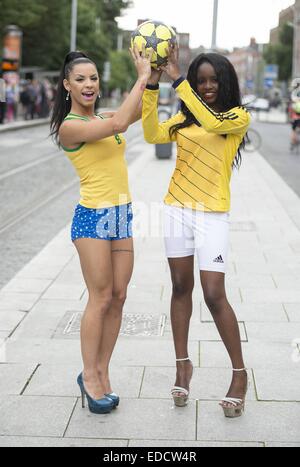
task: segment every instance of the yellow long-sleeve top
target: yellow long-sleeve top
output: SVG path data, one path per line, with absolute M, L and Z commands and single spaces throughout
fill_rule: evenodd
M 176 89 L 178 97 L 184 102 L 201 126 L 194 124 L 189 127 L 179 130 L 171 137 L 169 131 L 172 126 L 185 121 L 185 116 L 181 112 L 163 123 L 159 123 L 157 106 L 159 91 L 146 89 L 143 98 L 143 114 L 142 119 L 145 139 L 148 143 L 161 144 L 177 141 L 177 156 L 176 167 L 171 180 L 167 194 L 164 200 L 166 204 L 173 205 L 211 212 L 228 212 L 230 208 L 230 183 L 233 162 L 250 122 L 250 114 L 242 107 L 236 107 L 227 112 L 221 113 L 214 112 L 192 89 L 187 80 L 183 80 Z
M 80 193 L 81 197 L 79 203 L 88 208 L 97 209 L 127 204 L 131 201 L 131 197 L 128 184 L 128 174 L 125 156 L 126 140 L 121 134 L 115 136 L 107 137 L 91 143 L 83 143 L 74 149 L 68 149 L 63 147 L 64 151 L 74 167 L 80 179 Z M 78 119 L 89 121 L 88 118 L 79 116 L 74 114 L 69 114 L 65 120 Z

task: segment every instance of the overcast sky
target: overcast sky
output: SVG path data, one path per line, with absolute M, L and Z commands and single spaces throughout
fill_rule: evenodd
M 294 4 L 294 0 L 219 0 L 218 32 L 217 39 L 217 46 L 224 48 L 231 49 L 235 46 L 241 47 L 250 44 L 250 37 L 255 37 L 258 43 L 268 43 L 270 30 L 278 25 L 279 12 L 283 9 Z M 213 0 L 133 0 L 134 7 L 127 10 L 124 16 L 118 20 L 121 28 L 132 30 L 136 27 L 138 18 L 157 19 L 175 26 L 179 32 L 189 32 L 191 36 L 191 44 L 193 48 L 202 45 L 209 47 L 211 43 L 212 32 Z

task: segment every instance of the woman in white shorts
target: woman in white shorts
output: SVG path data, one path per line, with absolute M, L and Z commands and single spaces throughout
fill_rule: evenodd
M 173 286 L 171 305 L 171 318 L 177 364 L 177 377 L 172 393 L 176 405 L 183 406 L 187 404 L 193 367 L 188 355 L 188 337 L 190 320 L 192 312 L 192 293 L 194 285 L 194 254 L 197 256 L 205 301 L 212 315 L 232 362 L 233 372 L 232 380 L 227 396 L 220 402 L 226 417 L 237 417 L 243 413 L 247 384 L 247 373 L 243 359 L 239 329 L 236 317 L 226 297 L 225 284 L 225 274 L 227 263 L 230 205 L 230 180 L 233 166 L 239 167 L 241 160 L 240 149 L 243 145 L 250 119 L 249 113 L 241 105 L 241 99 L 237 75 L 231 63 L 224 57 L 218 54 L 201 54 L 191 63 L 186 80 L 181 75 L 178 63 L 178 47 L 170 48 L 168 64 L 160 70 L 153 70 L 143 97 L 143 128 L 146 141 L 153 144 L 164 144 L 174 140 L 177 145 L 177 158 L 176 165 L 165 200 L 164 215 L 165 243 Z M 163 70 L 174 81 L 173 86 L 181 102 L 181 111 L 167 121 L 159 124 L 157 108 L 159 89 L 159 80 Z

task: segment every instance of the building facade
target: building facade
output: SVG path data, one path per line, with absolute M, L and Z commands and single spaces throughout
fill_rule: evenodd
M 274 45 L 279 43 L 279 37 L 280 31 L 283 25 L 287 23 L 289 23 L 293 24 L 294 20 L 294 7 L 293 5 L 281 11 L 279 15 L 279 23 L 277 27 L 272 29 L 270 32 L 270 45 Z
M 295 2 L 294 9 L 294 42 L 293 63 L 293 78 L 300 78 L 300 0 L 296 0 Z
M 249 47 L 237 48 L 227 55 L 227 57 L 233 65 L 237 73 L 239 80 L 242 94 L 261 94 L 261 82 L 260 78 L 263 55 L 262 46 L 256 43 L 256 39 L 252 38 Z

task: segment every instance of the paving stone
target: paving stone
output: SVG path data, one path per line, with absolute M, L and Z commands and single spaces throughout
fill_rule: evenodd
M 50 286 L 44 295 L 43 294 L 43 299 L 65 299 L 80 300 L 86 288 L 83 284 L 77 284 L 69 285 L 71 284 L 54 283 L 51 287 Z
M 118 340 L 114 354 L 114 362 L 119 365 L 130 366 L 158 366 L 162 365 L 169 366 L 173 366 L 175 361 L 175 355 L 172 341 L 165 341 L 160 338 L 143 338 L 122 337 Z M 197 364 L 199 356 L 199 347 L 198 342 L 190 342 L 189 347 L 190 358 Z
M 268 448 L 273 448 L 277 447 L 284 448 L 290 448 L 288 447 L 295 448 L 299 448 L 300 446 L 300 442 L 298 443 L 275 443 L 267 442 L 266 444 L 265 442 L 265 447 Z
M 105 447 L 120 448 L 127 447 L 129 441 L 125 440 L 107 440 L 71 438 L 59 438 L 36 437 L 32 437 L 0 436 L 0 447 Z
M 131 284 L 128 288 L 127 294 L 128 300 L 132 300 L 148 302 L 157 301 L 161 300 L 162 297 L 163 287 L 162 285 L 158 286 L 149 286 L 146 288 L 140 285 L 138 286 L 133 285 L 135 284 Z
M 213 400 L 220 401 L 227 394 L 231 381 L 232 374 L 230 370 L 222 368 L 194 368 L 193 377 L 191 383 L 191 387 L 190 398 L 200 400 Z M 155 392 L 157 398 L 162 399 L 171 399 L 171 390 L 175 382 L 176 368 L 174 364 L 174 368 L 164 367 L 147 367 L 144 375 L 141 393 L 141 398 L 152 398 Z M 251 371 L 249 371 L 249 378 L 250 386 L 247 397 L 250 400 L 256 400 L 255 388 L 253 382 Z
M 193 323 L 190 327 L 189 337 L 190 341 L 196 340 L 197 341 L 220 341 L 222 340 L 218 332 L 216 325 L 213 323 Z M 243 323 L 239 323 L 239 326 L 241 338 L 242 341 L 247 341 L 247 337 L 245 327 Z
M 154 399 L 150 400 L 143 399 L 135 400 L 124 399 L 118 409 L 107 415 L 96 415 L 92 414 L 87 410 L 82 409 L 80 404 L 77 405 L 66 433 L 66 437 L 79 438 L 89 438 L 140 439 L 170 439 L 195 440 L 195 427 L 196 407 L 195 402 L 191 402 L 189 406 L 182 410 L 178 407 L 174 407 L 171 401 L 166 401 Z
M 32 264 L 28 264 L 16 274 L 15 278 L 19 279 L 23 278 L 34 279 L 45 279 L 52 280 L 56 279 L 59 274 L 63 268 L 64 266 L 60 265 L 56 266 L 47 266 L 47 268 L 43 268 L 42 269 L 40 265 Z
M 273 273 L 274 282 L 275 282 L 278 289 L 283 289 L 287 290 L 288 289 L 295 290 L 299 290 L 300 288 L 300 277 L 295 274 L 281 274 L 275 273 L 274 275 Z
M 24 393 L 25 395 L 38 396 L 58 396 L 79 397 L 80 393 L 77 383 L 77 377 L 83 366 L 65 365 L 59 365 L 43 364 L 37 369 Z M 138 398 L 144 371 L 144 367 L 126 367 L 112 366 L 110 370 L 110 378 L 113 389 L 121 398 Z
M 300 338 L 300 323 L 286 323 L 260 323 L 260 326 L 258 326 L 254 323 L 247 323 L 246 327 L 248 338 L 250 342 L 254 339 L 261 340 L 265 342 L 269 341 L 274 343 L 286 345 L 290 345 L 294 338 Z
M 66 312 L 71 310 L 78 311 L 83 311 L 85 307 L 85 302 L 82 300 L 76 300 L 56 299 L 58 300 L 52 299 L 40 299 L 34 306 L 31 311 L 33 313 L 40 313 L 38 314 L 47 313 L 51 313 Z
M 10 364 L 2 363 L 0 366 L 0 395 L 20 395 L 21 391 L 23 390 L 30 379 L 36 368 L 36 365 L 22 364 Z
M 217 407 L 213 402 L 199 402 L 198 419 L 198 430 L 197 439 L 202 440 L 214 441 L 217 439 L 224 441 L 244 441 L 266 442 L 270 441 L 275 442 L 294 442 L 298 443 L 300 439 L 300 403 L 280 403 L 254 402 L 246 401 L 246 411 L 242 417 L 235 419 L 228 419 L 224 417 L 221 407 Z
M 273 290 L 271 289 L 256 289 L 254 294 L 253 289 L 247 289 L 241 286 L 242 301 L 246 303 L 259 303 L 263 302 L 274 303 L 293 303 L 296 301 L 300 301 L 300 290 L 284 289 Z
M 238 321 L 258 323 L 266 322 L 269 323 L 284 322 L 288 322 L 288 317 L 283 306 L 283 304 L 279 303 L 257 303 L 253 304 L 239 303 L 230 303 L 237 317 Z M 204 322 L 208 322 L 213 321 L 211 314 L 207 308 L 206 304 L 202 304 L 201 319 Z
M 32 339 L 20 338 L 16 339 L 10 338 L 6 344 L 6 354 L 8 363 L 36 363 L 34 364 L 53 363 L 62 364 L 64 363 L 81 365 L 81 361 L 80 346 L 79 341 L 75 340 L 57 339 Z
M 281 401 L 300 402 L 300 376 L 299 365 L 295 364 L 295 369 L 284 369 L 284 368 L 275 370 L 271 369 L 255 369 L 254 372 L 255 381 L 258 400 L 265 401 Z M 300 435 L 299 440 L 300 442 Z
M 226 277 L 226 284 L 230 287 L 234 287 L 259 288 L 267 288 L 276 289 L 275 284 L 271 274 L 254 274 L 238 273 L 240 274 L 230 275 L 228 274 Z
M 300 322 L 300 302 L 298 303 L 284 303 L 284 307 L 291 322 Z
M 0 310 L 26 311 L 25 312 L 29 311 L 38 300 L 41 294 L 23 293 L 17 293 L 1 292 L 0 290 Z
M 52 282 L 51 280 L 43 279 L 18 278 L 17 278 L 13 278 L 7 285 L 2 288 L 3 293 L 33 293 L 41 294 L 49 287 Z
M 76 399 L 74 398 L 58 398 L 22 396 L 6 396 L 0 396 L 0 434 L 7 436 L 31 436 L 62 437 L 66 428 L 72 412 Z
M 12 332 L 19 323 L 25 318 L 27 314 L 26 312 L 12 311 L 13 310 L 6 311 L 2 311 L 4 310 L 0 311 L 0 331 L 8 331 Z
M 14 339 L 20 338 L 35 339 L 43 339 L 50 338 L 54 335 L 57 328 L 65 313 L 64 311 L 54 312 L 48 312 L 40 313 L 36 311 L 31 311 L 26 318 L 19 326 L 13 335 Z
M 197 441 L 192 441 L 170 440 L 143 440 L 139 441 L 129 440 L 129 447 L 133 448 L 138 447 L 179 447 L 177 448 L 186 447 L 191 448 L 220 447 L 224 448 L 239 447 L 264 447 L 264 443 L 239 442 L 229 442 Z M 1 444 L 1 437 L 0 442 Z
M 242 344 L 243 349 L 245 364 L 247 368 L 260 369 L 273 369 L 288 368 L 293 369 L 295 365 L 292 359 L 293 350 L 290 342 L 282 343 L 274 343 L 270 341 L 264 342 L 263 340 L 251 339 L 251 341 Z M 223 343 L 215 342 L 200 342 L 200 367 L 224 367 L 232 368 L 230 360 Z

